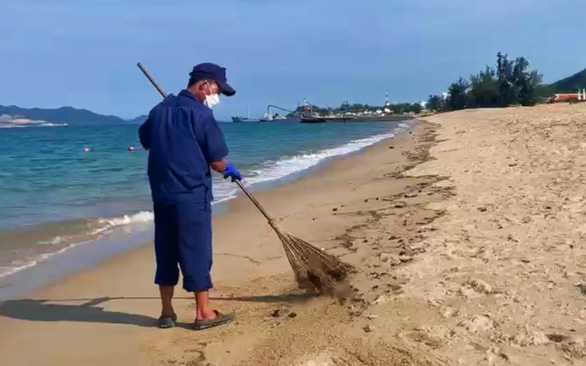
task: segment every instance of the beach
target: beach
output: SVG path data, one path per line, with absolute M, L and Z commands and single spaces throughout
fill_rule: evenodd
M 405 132 L 337 160 L 292 183 L 257 193 L 257 198 L 286 230 L 356 266 L 358 272 L 351 277 L 352 295 L 343 302 L 329 297 L 311 298 L 299 291 L 279 240 L 250 202 L 241 197 L 230 201 L 227 212 L 214 218 L 213 304 L 219 311 L 236 311 L 238 323 L 201 332 L 190 330 L 194 314 L 193 299 L 186 293 L 177 289 L 175 304 L 180 326 L 166 331 L 154 327 L 160 311 L 157 288 L 153 285 L 154 259 L 151 244 L 114 257 L 20 299 L 0 304 L 0 364 L 12 365 L 274 365 L 472 365 L 577 365 L 586 363 L 584 339 L 586 332 L 586 176 L 586 106 L 578 104 L 454 112 L 430 117 Z

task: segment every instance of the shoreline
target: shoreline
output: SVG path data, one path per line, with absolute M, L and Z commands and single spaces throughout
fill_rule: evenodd
M 85 231 L 75 236 L 80 238 L 87 236 L 84 240 L 70 243 L 56 251 L 38 254 L 31 262 L 24 263 L 21 268 L 0 277 L 0 304 L 4 301 L 24 296 L 65 278 L 96 266 L 115 255 L 119 255 L 150 244 L 152 240 L 152 220 L 145 219 L 129 224 L 112 225 L 103 229 L 96 238 L 92 238 Z M 300 180 L 309 178 L 315 173 L 327 168 L 339 159 L 345 159 L 361 153 L 389 139 L 385 138 L 377 142 L 343 154 L 325 157 L 315 164 L 291 174 L 271 180 L 253 183 L 250 187 L 250 191 L 256 194 L 265 191 L 269 191 Z M 245 199 L 241 191 L 237 191 L 236 196 L 220 199 L 214 206 L 213 217 L 229 212 L 232 201 Z M 122 221 L 129 217 L 152 215 L 150 211 L 140 212 L 130 215 L 105 219 L 90 219 L 87 223 Z M 388 132 L 393 134 L 392 138 L 404 133 L 420 122 L 416 120 L 404 121 L 409 125 L 402 128 L 398 125 Z M 116 242 L 127 243 L 120 247 L 116 247 Z M 367 140 L 380 135 L 375 135 L 361 140 Z M 350 141 L 342 146 L 346 146 L 356 141 Z
M 15 169 L 14 174 L 4 174 L 1 180 L 8 193 L 0 206 L 4 220 L 0 225 L 0 278 L 8 274 L 44 261 L 55 252 L 67 250 L 79 243 L 91 242 L 114 229 L 134 226 L 136 222 L 152 221 L 152 207 L 145 168 L 146 151 L 139 149 L 131 154 L 126 149 L 137 137 L 133 126 L 108 127 L 103 130 L 82 128 L 61 132 L 36 129 L 31 134 L 39 134 L 50 141 L 55 150 L 50 155 L 30 150 L 22 158 L 20 166 L 29 168 L 19 168 L 17 155 L 7 154 L 1 159 L 7 166 L 8 171 Z M 402 127 L 398 122 L 355 126 L 324 126 L 313 128 L 303 126 L 225 126 L 226 137 L 232 142 L 235 161 L 250 184 L 268 187 L 279 185 L 282 177 L 303 175 L 303 170 L 333 156 L 344 155 L 378 141 L 394 129 Z M 218 176 L 214 176 L 215 203 L 234 197 L 238 188 Z M 26 137 L 26 133 L 7 134 L 8 139 L 16 144 Z M 290 143 L 281 145 L 269 142 L 289 135 Z M 91 153 L 82 152 L 82 146 L 92 146 Z M 71 183 L 76 187 L 72 192 L 68 187 Z M 0 291 L 4 288 L 0 280 Z

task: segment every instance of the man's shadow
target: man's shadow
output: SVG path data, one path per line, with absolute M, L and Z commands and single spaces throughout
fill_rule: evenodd
M 157 318 L 136 314 L 105 310 L 95 306 L 108 301 L 119 300 L 158 300 L 158 297 L 102 297 L 91 299 L 49 300 L 23 299 L 19 300 L 10 300 L 0 304 L 0 316 L 16 319 L 31 321 L 54 322 L 79 322 L 135 325 L 141 327 L 153 327 L 157 325 Z M 235 297 L 228 298 L 218 297 L 211 300 L 224 301 L 262 302 L 267 303 L 298 303 L 306 301 L 308 297 L 304 295 L 283 295 L 281 296 L 269 296 Z M 64 301 L 86 301 L 81 305 L 59 304 Z M 193 300 L 193 297 L 177 297 L 176 300 Z
M 48 300 L 36 300 L 28 299 L 7 301 L 0 305 L 0 316 L 29 321 L 58 322 L 66 321 L 71 322 L 80 322 L 99 323 L 122 324 L 134 325 L 142 327 L 151 327 L 156 325 L 156 319 L 146 316 L 113 311 L 109 311 L 91 305 L 101 302 L 108 301 L 107 297 L 106 300 L 97 302 L 101 299 L 96 299 L 89 304 L 76 305 L 47 303 Z

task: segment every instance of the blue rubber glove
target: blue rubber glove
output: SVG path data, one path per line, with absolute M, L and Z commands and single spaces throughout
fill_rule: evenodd
M 228 164 L 226 169 L 224 172 L 224 179 L 231 178 L 232 182 L 234 182 L 237 180 L 242 181 L 243 179 L 240 173 L 233 164 Z

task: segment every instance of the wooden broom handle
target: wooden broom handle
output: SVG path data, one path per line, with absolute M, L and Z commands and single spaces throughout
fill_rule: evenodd
M 140 62 L 136 64 L 152 84 L 159 92 L 163 97 L 164 98 L 168 97 L 167 96 L 167 95 L 160 86 L 156 82 L 148 72 L 142 65 Z
M 245 187 L 239 179 L 235 181 L 239 187 L 246 195 L 272 225 L 273 219 L 260 204 Z M 167 95 L 160 86 L 153 78 L 149 73 L 142 65 L 140 62 L 136 64 L 152 84 L 159 92 L 164 99 Z
M 269 222 L 273 222 L 272 218 L 261 205 L 252 195 L 239 179 L 235 181 L 235 182 L 246 195 L 265 217 Z

